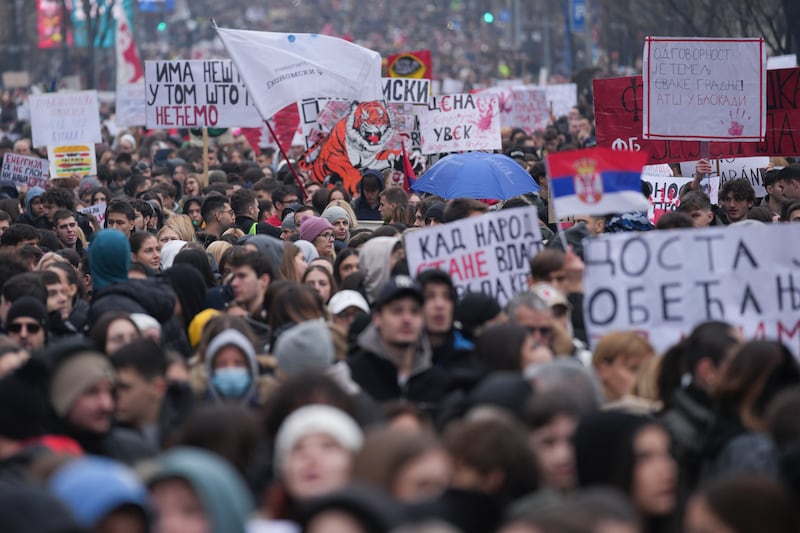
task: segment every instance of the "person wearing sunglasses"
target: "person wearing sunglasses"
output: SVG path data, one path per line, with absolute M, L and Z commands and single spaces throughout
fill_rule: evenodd
M 9 337 L 30 353 L 44 349 L 47 339 L 47 312 L 44 304 L 35 298 L 28 296 L 17 299 L 9 310 L 6 320 L 6 330 Z
M 552 348 L 554 317 L 552 309 L 542 297 L 530 291 L 526 291 L 517 295 L 507 303 L 507 312 L 510 322 L 527 328 L 536 343 L 546 345 Z

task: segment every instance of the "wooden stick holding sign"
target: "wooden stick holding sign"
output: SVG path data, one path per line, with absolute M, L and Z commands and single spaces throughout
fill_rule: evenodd
M 208 128 L 203 126 L 202 131 L 202 146 L 203 168 L 203 172 L 200 181 L 201 188 L 204 189 L 208 186 L 209 180 L 208 174 L 209 174 L 208 156 L 209 152 L 209 141 Z

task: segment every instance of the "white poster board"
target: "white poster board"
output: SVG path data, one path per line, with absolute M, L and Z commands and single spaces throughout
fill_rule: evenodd
M 763 156 L 757 157 L 737 158 L 729 159 L 711 160 L 711 164 L 714 171 L 712 175 L 719 176 L 720 180 L 720 186 L 731 179 L 746 178 L 750 182 L 754 189 L 756 198 L 766 196 L 766 191 L 763 184 L 762 170 L 766 168 L 769 163 L 769 157 Z M 685 176 L 690 176 L 695 172 L 697 161 L 680 162 L 681 174 Z
M 557 117 L 566 116 L 571 108 L 577 105 L 577 85 L 573 83 L 559 84 L 548 85 L 544 87 L 546 91 L 548 102 L 552 107 L 553 114 Z
M 44 178 L 46 181 L 48 174 L 48 160 L 44 159 L 7 152 L 3 155 L 2 170 L 0 174 L 0 182 L 5 183 L 11 183 L 17 186 L 27 186 L 29 178 Z
M 693 182 L 692 178 L 666 176 L 661 176 L 643 173 L 640 179 L 650 184 L 652 191 L 649 198 L 650 204 L 648 211 L 648 217 L 653 224 L 656 224 L 662 215 L 668 212 L 672 212 L 676 210 L 680 204 L 680 190 L 685 184 Z
M 502 144 L 498 97 L 494 96 L 465 94 L 456 94 L 433 97 L 426 108 L 422 108 L 418 113 L 422 154 L 431 154 L 465 151 L 488 150 L 499 150 Z
M 669 139 L 678 140 L 759 142 L 764 138 L 766 131 L 766 50 L 762 39 L 718 39 L 647 37 L 645 42 L 643 72 L 643 138 L 651 140 Z
M 584 241 L 585 276 L 584 281 L 584 318 L 591 345 L 610 331 L 635 330 L 647 336 L 658 352 L 662 352 L 688 334 L 696 325 L 709 320 L 723 320 L 738 328 L 746 339 L 771 339 L 785 343 L 796 356 L 800 354 L 800 255 L 796 248 L 785 244 L 800 242 L 800 224 L 765 224 L 735 228 L 719 227 L 613 234 Z
M 542 239 L 535 207 L 521 207 L 494 212 L 408 233 L 404 238 L 407 260 L 412 277 L 416 277 L 421 271 L 434 268 L 449 272 L 459 296 L 469 292 L 482 292 L 492 296 L 503 306 L 516 294 L 527 290 L 527 278 L 530 272 L 529 260 L 542 248 Z
M 82 177 L 89 175 L 97 175 L 97 164 L 95 148 L 94 144 L 78 144 L 76 145 L 52 146 L 47 146 L 49 165 L 49 174 L 51 179 L 64 178 L 68 178 L 76 175 Z
M 116 96 L 116 106 L 115 123 L 118 127 L 139 126 L 145 125 L 146 121 L 145 90 L 145 84 L 142 79 L 141 81 L 117 87 Z
M 238 127 L 260 127 L 262 120 L 241 78 L 230 60 L 210 60 L 145 61 L 146 127 L 151 128 L 188 128 L 211 127 L 221 128 Z
M 31 95 L 29 99 L 31 116 L 32 138 L 34 147 L 43 147 L 49 145 L 61 145 L 71 143 L 102 143 L 100 128 L 98 91 L 80 91 Z
M 767 58 L 767 69 L 770 70 L 774 69 L 791 68 L 797 67 L 797 58 L 796 54 L 787 54 L 789 55 L 773 56 Z
M 422 78 L 382 78 L 383 101 L 387 103 L 402 103 L 427 105 L 431 92 L 430 80 Z
M 100 227 L 105 227 L 105 223 L 106 203 L 100 203 L 94 205 L 88 206 L 79 210 L 79 212 L 92 216 L 96 218 L 98 222 Z

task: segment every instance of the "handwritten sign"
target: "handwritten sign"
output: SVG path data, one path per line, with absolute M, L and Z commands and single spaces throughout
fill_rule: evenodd
M 501 112 L 501 127 L 521 128 L 529 134 L 536 130 L 545 130 L 550 120 L 550 115 L 546 91 L 542 88 L 531 86 L 518 86 L 508 89 L 499 95 Z
M 50 162 L 50 178 L 67 178 L 77 174 L 78 176 L 97 175 L 95 148 L 93 144 L 85 145 L 48 146 L 48 158 Z
M 427 107 L 418 112 L 422 154 L 434 154 L 450 152 L 501 149 L 501 143 L 499 109 L 499 102 L 497 96 L 489 96 L 465 94 L 455 94 L 431 98 Z
M 584 308 L 585 323 L 592 343 L 607 332 L 618 330 L 641 330 L 660 352 L 678 341 L 700 323 L 710 320 L 727 321 L 741 330 L 745 338 L 770 339 L 785 343 L 797 357 L 800 353 L 800 256 L 795 248 L 784 244 L 800 240 L 800 224 L 769 224 L 739 227 L 735 232 L 723 227 L 648 232 L 636 234 L 620 233 L 583 241 L 586 265 Z
M 749 157 L 745 158 L 733 158 L 714 160 L 710 161 L 714 170 L 714 175 L 719 176 L 720 186 L 731 179 L 746 178 L 754 188 L 756 197 L 762 197 L 766 196 L 766 191 L 763 185 L 763 177 L 762 172 L 769 163 L 769 157 Z M 686 176 L 690 176 L 695 172 L 697 161 L 681 162 L 680 166 L 682 175 Z
M 32 136 L 34 147 L 42 147 L 50 145 L 62 145 L 70 143 L 102 143 L 100 128 L 98 95 L 96 91 L 82 91 L 80 92 L 40 94 L 30 96 L 30 104 Z
M 648 211 L 648 217 L 652 223 L 656 224 L 663 214 L 677 210 L 680 203 L 679 191 L 686 184 L 692 182 L 692 178 L 661 176 L 642 173 L 641 179 L 651 185 L 652 191 L 649 200 L 651 205 Z
M 548 104 L 552 106 L 553 114 L 557 117 L 566 116 L 571 108 L 577 105 L 577 85 L 572 82 L 567 84 L 558 84 L 548 85 L 544 87 L 547 95 Z
M 763 140 L 766 129 L 766 51 L 762 39 L 703 39 L 647 37 L 644 49 L 643 80 L 644 86 L 643 139 L 661 139 L 715 141 L 733 140 L 745 142 L 757 142 Z
M 623 150 L 644 150 L 649 154 L 648 164 L 675 163 L 698 160 L 701 156 L 700 143 L 696 141 L 642 140 L 643 98 L 643 82 L 640 76 L 593 80 L 593 87 L 597 145 Z M 727 141 L 729 142 L 710 142 L 710 158 L 721 159 L 754 156 L 787 156 L 800 155 L 800 68 L 767 71 L 767 91 L 766 140 L 759 143 Z
M 529 261 L 542 247 L 542 239 L 535 207 L 522 207 L 494 212 L 408 233 L 405 237 L 406 254 L 411 275 L 415 277 L 423 270 L 435 268 L 449 272 L 459 295 L 471 292 L 482 292 L 496 298 L 502 306 L 516 294 L 527 290 L 527 277 L 530 271 Z
M 260 127 L 261 118 L 248 93 L 244 83 L 230 60 L 180 60 L 176 61 L 145 61 L 146 123 L 147 128 L 196 127 Z
M 383 92 L 383 99 L 387 103 L 427 104 L 431 93 L 430 80 L 422 78 L 382 78 Z
M 100 203 L 94 205 L 88 206 L 79 210 L 79 212 L 83 213 L 90 216 L 94 216 L 98 222 L 101 228 L 105 226 L 106 203 Z
M 146 122 L 145 89 L 144 81 L 140 81 L 132 84 L 128 84 L 117 87 L 116 96 L 116 116 L 115 121 L 116 125 L 121 127 L 132 126 L 143 126 Z
M 5 183 L 12 183 L 17 186 L 22 186 L 27 185 L 30 178 L 47 180 L 48 170 L 48 161 L 44 159 L 16 154 L 12 152 L 8 152 L 3 155 L 2 170 L 0 174 L 0 182 Z

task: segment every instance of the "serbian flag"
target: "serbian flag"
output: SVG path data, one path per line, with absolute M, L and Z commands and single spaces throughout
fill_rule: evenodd
M 361 101 L 382 100 L 381 57 L 379 53 L 338 38 L 315 34 L 266 32 L 226 29 L 214 26 L 218 35 L 234 63 L 255 105 L 263 119 L 268 119 L 287 105 L 308 98 L 327 97 Z
M 636 211 L 647 211 L 650 205 L 648 199 L 641 192 L 641 173 L 648 156 L 645 152 L 626 152 L 597 147 L 589 149 L 560 152 L 546 155 L 554 211 L 559 219 L 574 215 L 603 215 Z

